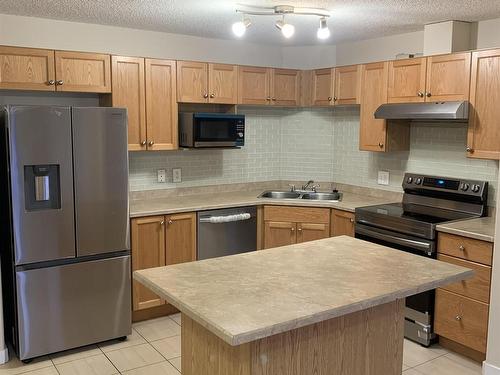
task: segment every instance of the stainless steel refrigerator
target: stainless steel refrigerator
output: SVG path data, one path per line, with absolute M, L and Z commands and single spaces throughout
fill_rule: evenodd
M 127 111 L 119 108 L 93 108 L 30 106 L 6 106 L 0 114 L 0 152 L 1 256 L 7 336 L 22 361 L 43 355 L 110 339 L 123 337 L 131 333 L 131 287 L 128 190 Z

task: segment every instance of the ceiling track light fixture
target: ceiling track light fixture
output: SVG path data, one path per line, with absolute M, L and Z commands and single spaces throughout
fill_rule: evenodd
M 320 25 L 317 32 L 317 38 L 323 40 L 329 38 L 331 34 L 327 24 L 327 19 L 331 16 L 330 12 L 324 9 L 314 8 L 297 7 L 286 5 L 280 5 L 272 7 L 237 5 L 236 13 L 243 13 L 243 20 L 233 24 L 232 28 L 233 32 L 236 36 L 241 37 L 245 34 L 246 30 L 251 24 L 251 23 L 247 16 L 249 15 L 258 16 L 282 16 L 282 18 L 276 22 L 276 26 L 282 33 L 285 38 L 291 38 L 295 32 L 295 27 L 291 24 L 285 22 L 285 15 L 292 14 L 302 16 L 319 16 Z

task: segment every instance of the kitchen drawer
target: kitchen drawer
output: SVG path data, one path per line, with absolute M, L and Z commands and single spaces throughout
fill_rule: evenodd
M 297 207 L 284 206 L 265 206 L 264 211 L 264 221 L 292 222 L 321 223 L 330 224 L 330 209 L 326 208 Z
M 490 293 L 491 271 L 491 267 L 480 264 L 441 254 L 438 254 L 438 260 L 475 270 L 474 271 L 475 273 L 473 278 L 445 286 L 443 289 L 486 303 L 489 303 Z
M 442 289 L 437 289 L 436 294 L 435 319 L 435 331 L 437 334 L 485 354 L 487 339 L 488 315 L 489 305 L 481 302 L 476 301 Z
M 444 254 L 491 266 L 492 262 L 493 244 L 489 242 L 467 238 L 465 237 L 443 233 L 438 233 L 438 253 Z

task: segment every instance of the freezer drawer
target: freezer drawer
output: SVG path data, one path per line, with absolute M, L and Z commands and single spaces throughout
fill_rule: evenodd
M 21 360 L 26 359 L 128 335 L 131 333 L 131 290 L 130 255 L 118 257 L 16 272 L 19 342 L 18 354 Z

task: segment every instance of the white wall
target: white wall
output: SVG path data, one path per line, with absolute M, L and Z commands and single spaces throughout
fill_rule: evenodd
M 495 19 L 487 20 L 478 23 L 477 38 L 477 49 L 489 48 L 500 47 L 500 18 Z
M 236 40 L 221 40 L 124 28 L 91 24 L 70 22 L 28 17 L 15 16 L 0 14 L 0 45 L 9 45 L 55 49 L 88 51 L 137 56 L 220 62 L 239 64 L 281 67 L 282 63 L 281 49 L 274 46 L 259 45 Z
M 311 69 L 335 66 L 337 61 L 336 46 L 334 45 L 322 45 L 318 46 L 309 46 L 287 47 L 282 47 L 282 55 L 283 67 L 298 69 Z

